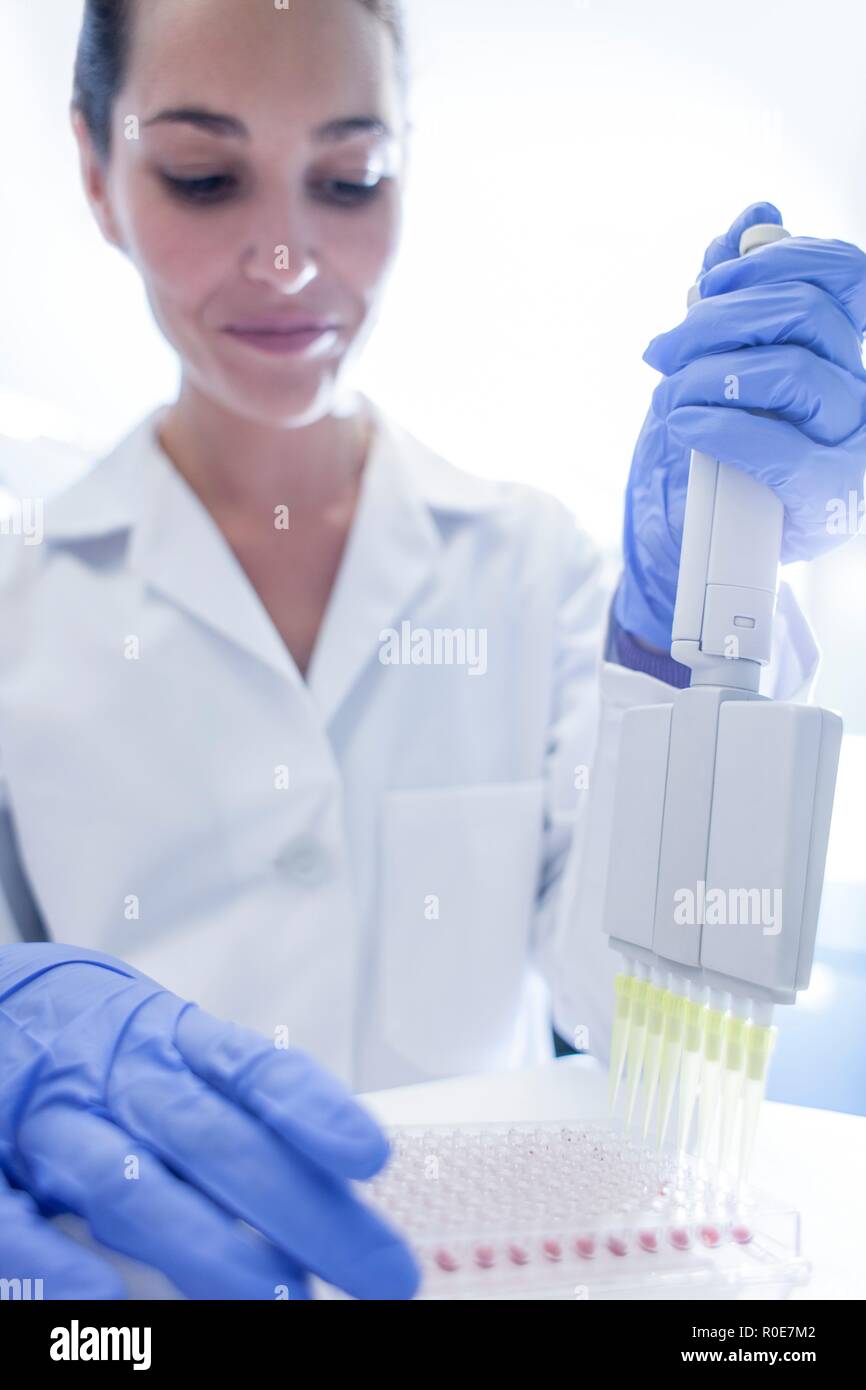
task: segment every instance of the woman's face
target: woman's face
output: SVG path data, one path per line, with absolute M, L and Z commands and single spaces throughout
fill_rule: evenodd
M 333 403 L 336 382 L 369 333 L 399 239 L 404 155 L 402 110 L 393 39 L 388 29 L 357 0 L 291 0 L 285 9 L 270 0 L 136 0 L 126 83 L 113 104 L 111 160 L 102 168 L 79 118 L 75 122 L 88 194 L 105 235 L 126 252 L 140 272 L 156 321 L 181 357 L 186 380 L 228 410 L 263 423 L 290 427 L 322 417 Z M 327 328 L 309 335 L 268 332 L 310 319 Z

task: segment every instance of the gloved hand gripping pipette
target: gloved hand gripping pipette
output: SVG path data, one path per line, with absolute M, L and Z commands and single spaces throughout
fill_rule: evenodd
M 780 497 L 740 469 L 692 451 L 671 647 L 673 658 L 691 669 L 691 682 L 667 703 L 628 709 L 622 720 L 604 920 L 611 946 L 623 953 L 627 969 L 618 976 L 611 1055 L 611 1107 L 615 1106 L 625 1070 L 625 1119 L 631 1124 L 642 1091 L 641 1126 L 645 1137 L 654 1115 L 659 1146 L 666 1140 L 678 1085 L 677 1144 L 687 1146 L 697 1105 L 699 1155 L 717 1153 L 722 1166 L 742 1175 L 748 1169 L 773 1040 L 772 1013 L 775 1004 L 793 1003 L 810 976 L 842 729 L 838 716 L 813 706 L 774 701 L 759 694 L 760 671 L 770 660 L 784 509 Z M 741 257 L 789 235 L 775 223 L 748 226 L 739 240 Z

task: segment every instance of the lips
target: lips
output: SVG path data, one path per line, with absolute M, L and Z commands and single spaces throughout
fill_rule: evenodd
M 267 319 L 247 321 L 231 325 L 224 330 L 236 342 L 259 352 L 271 355 L 322 356 L 335 350 L 335 345 L 339 343 L 339 325 L 325 321 L 297 318 L 290 320 Z
M 226 331 L 247 334 L 275 334 L 283 335 L 295 333 L 320 333 L 334 330 L 339 326 L 329 321 L 297 318 L 289 320 L 270 319 L 241 321 L 227 326 Z

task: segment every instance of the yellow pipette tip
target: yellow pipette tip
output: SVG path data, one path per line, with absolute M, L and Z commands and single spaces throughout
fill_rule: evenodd
M 656 1132 L 658 1149 L 662 1148 L 665 1139 L 673 1101 L 680 1062 L 685 1002 L 683 998 L 668 991 L 664 1009 L 665 1015 L 664 1033 L 658 1091 L 657 1122 Z
M 612 1116 L 615 1108 L 624 1064 L 629 1033 L 633 986 L 637 983 L 633 977 L 623 972 L 618 972 L 614 980 L 615 1003 L 611 1042 L 608 1096 L 609 1115 Z
M 648 1012 L 647 1001 L 650 984 L 645 980 L 635 980 L 633 989 L 627 1055 L 626 1126 L 631 1124 L 641 1076 L 646 1039 Z

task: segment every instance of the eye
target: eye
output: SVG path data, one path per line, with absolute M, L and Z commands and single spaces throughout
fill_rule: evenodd
M 373 183 L 360 183 L 344 180 L 333 179 L 324 181 L 318 186 L 325 200 L 343 206 L 356 206 L 369 202 L 379 194 L 386 180 L 380 179 Z
M 171 193 L 183 200 L 191 203 L 206 204 L 222 201 L 234 191 L 236 181 L 232 176 L 219 174 L 187 178 L 178 177 L 163 173 L 162 178 Z

